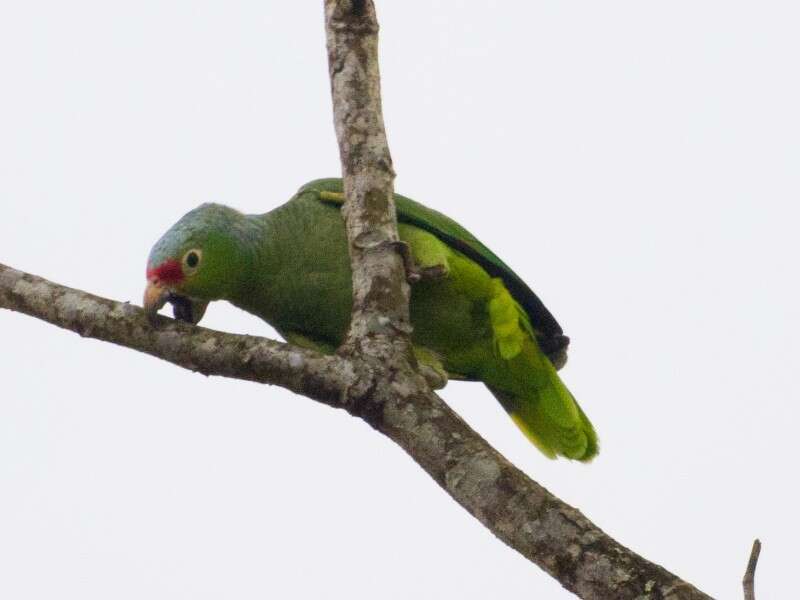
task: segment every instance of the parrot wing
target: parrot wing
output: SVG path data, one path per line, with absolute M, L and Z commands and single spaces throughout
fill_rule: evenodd
M 496 255 L 471 233 L 456 222 L 445 215 L 399 194 L 394 194 L 398 221 L 412 225 L 430 233 L 452 248 L 480 265 L 490 276 L 500 278 L 512 296 L 523 308 L 535 333 L 538 345 L 558 370 L 566 361 L 566 351 L 569 340 L 556 320 L 538 297 L 522 279 Z M 298 193 L 312 191 L 333 193 L 319 196 L 321 201 L 340 206 L 344 201 L 341 179 L 321 179 L 305 184 Z

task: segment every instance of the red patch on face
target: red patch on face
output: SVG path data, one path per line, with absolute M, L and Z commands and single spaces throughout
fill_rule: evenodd
M 148 281 L 157 281 L 162 283 L 171 284 L 179 283 L 185 278 L 179 261 L 172 259 L 168 259 L 156 267 L 147 270 L 147 277 Z

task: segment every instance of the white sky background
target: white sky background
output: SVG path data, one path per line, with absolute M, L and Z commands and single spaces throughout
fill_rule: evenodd
M 546 460 L 527 442 L 482 385 L 450 384 L 443 395 L 470 424 L 533 478 L 580 509 L 618 540 L 719 598 L 741 598 L 740 581 L 754 536 L 765 542 L 757 578 L 758 598 L 783 598 L 795 584 L 797 549 L 797 449 L 800 340 L 797 231 L 800 151 L 797 2 L 677 1 L 519 2 L 486 11 L 484 2 L 379 1 L 384 109 L 399 191 L 452 215 L 494 249 L 540 294 L 574 341 L 563 378 L 591 417 L 601 437 L 601 454 L 591 466 Z M 358 420 L 277 388 L 204 377 L 131 351 L 81 337 L 3 310 L 0 323 L 0 597 L 12 599 L 423 598 L 569 598 L 558 584 L 498 541 L 448 497 L 402 451 Z M 320 2 L 106 2 L 3 2 L 0 14 L 0 262 L 109 297 L 140 303 L 148 248 L 179 216 L 203 201 L 223 202 L 248 212 L 263 212 L 285 202 L 304 181 L 338 173 Z M 204 326 L 274 336 L 264 323 L 225 305 L 211 305 Z

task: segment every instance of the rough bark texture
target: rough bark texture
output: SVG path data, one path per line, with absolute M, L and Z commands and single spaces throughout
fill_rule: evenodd
M 277 385 L 337 407 L 346 407 L 349 389 L 358 389 L 359 376 L 354 372 L 352 364 L 337 356 L 324 356 L 265 338 L 227 333 L 190 325 L 163 317 L 158 317 L 158 327 L 151 327 L 142 309 L 129 303 L 121 303 L 57 284 L 0 264 L 0 307 L 30 315 L 83 336 L 102 340 L 143 352 L 196 372 Z
M 29 315 L 83 335 L 128 347 L 201 373 L 279 385 L 322 402 L 358 414 L 405 449 L 457 502 L 487 526 L 496 536 L 551 574 L 565 587 L 585 599 L 697 599 L 709 597 L 617 543 L 589 521 L 576 509 L 562 502 L 517 469 L 460 419 L 444 402 L 428 390 L 423 378 L 405 373 L 386 374 L 374 363 L 366 364 L 359 360 L 318 354 L 259 337 L 230 334 L 197 327 L 160 317 L 157 329 L 151 326 L 141 308 L 99 297 L 0 265 L 0 307 Z
M 346 201 L 343 210 L 350 247 L 354 301 L 351 325 L 343 351 L 382 361 L 397 361 L 400 355 L 407 355 L 410 324 L 408 303 L 410 293 L 400 252 L 393 196 L 394 173 L 382 116 L 377 44 L 378 25 L 372 2 L 362 2 L 327 0 L 325 4 L 327 46 L 335 128 L 339 145 Z
M 325 11 L 335 125 L 341 153 L 347 203 L 345 212 L 354 276 L 354 316 L 349 337 L 339 356 L 327 357 L 261 338 L 221 333 L 160 319 L 157 329 L 152 328 L 139 308 L 61 286 L 0 265 L 0 307 L 21 312 L 88 336 L 133 348 L 195 371 L 279 385 L 359 416 L 404 448 L 453 498 L 507 544 L 539 566 L 580 597 L 593 600 L 626 599 L 656 600 L 700 599 L 708 596 L 656 565 L 631 552 L 596 527 L 576 509 L 564 503 L 518 470 L 461 420 L 427 385 L 412 367 L 409 352 L 408 288 L 401 256 L 397 251 L 397 234 L 392 197 L 393 172 L 381 116 L 377 54 L 377 25 L 373 3 L 368 0 L 325 0 Z
M 755 600 L 755 573 L 761 550 L 761 543 L 759 539 L 754 540 L 745 574 L 743 578 L 743 588 L 745 600 Z
M 344 350 L 357 363 L 365 361 L 373 367 L 375 389 L 356 404 L 356 413 L 403 447 L 451 496 L 507 543 L 557 578 L 564 586 L 585 598 L 701 598 L 706 596 L 659 567 L 636 556 L 600 531 L 576 510 L 564 504 L 519 471 L 476 434 L 431 391 L 422 378 L 409 369 L 407 357 L 409 291 L 400 254 L 395 251 L 398 238 L 392 195 L 393 170 L 382 118 L 377 48 L 378 25 L 372 0 L 325 0 L 327 45 L 335 127 L 340 150 L 346 199 L 344 213 L 350 246 L 354 289 L 353 321 Z

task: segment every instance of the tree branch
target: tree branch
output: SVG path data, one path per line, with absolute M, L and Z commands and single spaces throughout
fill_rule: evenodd
M 356 412 L 404 448 L 449 494 L 504 541 L 556 577 L 563 585 L 585 598 L 703 598 L 704 594 L 617 544 L 570 506 L 565 505 L 519 471 L 475 433 L 430 390 L 422 378 L 411 370 L 405 358 L 409 348 L 409 290 L 400 254 L 395 251 L 398 238 L 392 185 L 394 174 L 382 117 L 377 47 L 378 27 L 373 0 L 325 0 L 326 34 L 335 127 L 340 150 L 346 201 L 344 211 L 353 275 L 354 306 L 350 330 L 343 349 L 356 360 L 372 364 L 378 385 Z
M 397 249 L 398 236 L 393 194 L 394 173 L 383 122 L 377 48 L 378 25 L 372 1 L 325 0 L 327 46 L 335 128 L 339 145 L 346 201 L 343 211 L 349 244 L 353 277 L 353 310 L 350 328 L 344 347 L 347 352 L 357 352 L 364 360 L 403 361 L 408 354 L 410 326 L 409 309 L 410 290 L 406 280 L 403 260 Z
M 661 568 L 625 548 L 594 525 L 576 509 L 559 500 L 511 464 L 457 416 L 440 398 L 431 392 L 409 363 L 408 289 L 400 255 L 396 251 L 397 234 L 392 193 L 393 172 L 381 116 L 375 11 L 371 0 L 325 0 L 329 60 L 336 130 L 341 154 L 347 200 L 345 215 L 353 269 L 354 299 L 353 323 L 341 356 L 327 357 L 261 338 L 228 334 L 159 319 L 157 328 L 150 327 L 141 309 L 69 288 L 0 265 L 0 307 L 21 312 L 84 335 L 132 348 L 202 373 L 276 384 L 360 416 L 405 449 L 452 497 L 504 542 L 556 578 L 565 588 L 588 600 L 626 599 L 653 600 L 704 599 L 708 596 Z
M 264 338 L 219 332 L 159 317 L 157 329 L 150 326 L 141 308 L 103 298 L 0 265 L 0 307 L 29 315 L 85 336 L 131 348 L 201 373 L 278 385 L 329 405 L 342 408 L 359 415 L 398 444 L 458 502 L 503 541 L 556 578 L 567 589 L 589 600 L 626 599 L 655 600 L 704 599 L 705 595 L 657 565 L 650 563 L 613 540 L 574 508 L 559 500 L 524 474 L 488 444 L 418 378 L 392 378 L 382 386 L 375 383 L 374 364 L 366 369 L 359 361 L 335 356 L 323 356 Z
M 754 540 L 745 574 L 742 581 L 745 600 L 755 600 L 754 577 L 761 549 L 761 544 L 759 539 Z
M 231 334 L 190 325 L 159 316 L 157 329 L 150 325 L 142 309 L 127 303 L 118 302 L 54 283 L 42 278 L 0 264 L 0 307 L 32 316 L 83 336 L 113 343 L 157 357 L 187 369 L 201 373 L 277 385 L 335 407 L 346 407 L 349 390 L 358 388 L 358 378 L 351 363 L 337 356 L 326 356 L 261 337 Z

